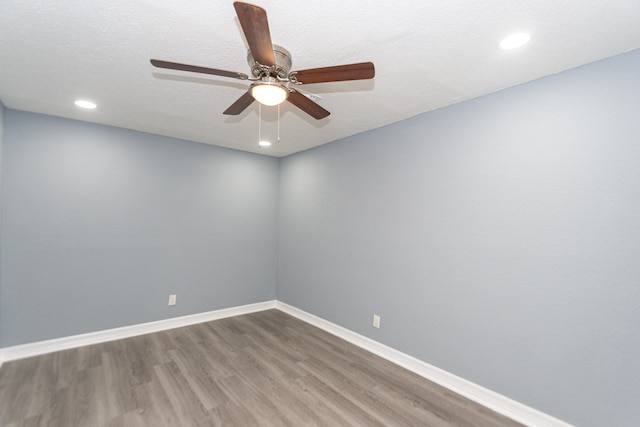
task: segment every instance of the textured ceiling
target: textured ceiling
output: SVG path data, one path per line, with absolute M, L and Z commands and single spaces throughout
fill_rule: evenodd
M 375 62 L 376 76 L 374 80 L 303 85 L 303 89 L 323 97 L 317 102 L 333 114 L 317 122 L 287 102 L 280 109 L 280 142 L 266 149 L 258 148 L 258 107 L 256 102 L 239 116 L 225 116 L 221 113 L 247 89 L 247 82 L 219 77 L 153 68 L 148 59 L 155 58 L 249 73 L 246 57 L 247 47 L 231 0 L 111 0 L 1 0 L 0 5 L 0 99 L 7 107 L 122 127 L 268 155 L 283 156 L 370 129 L 640 47 L 640 1 L 634 0 L 464 0 L 399 0 L 391 2 L 329 0 L 314 2 L 263 0 L 254 2 L 267 10 L 273 43 L 286 47 L 293 55 L 293 70 L 367 61 Z M 531 32 L 531 43 L 516 51 L 501 51 L 496 47 L 502 37 L 517 31 Z M 278 132 L 277 107 L 262 108 L 262 137 L 275 141 Z M 77 97 L 95 101 L 99 108 L 89 111 L 79 110 L 72 104 Z

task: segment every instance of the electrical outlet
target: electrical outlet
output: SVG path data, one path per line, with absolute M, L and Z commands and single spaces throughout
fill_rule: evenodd
M 381 320 L 379 315 L 374 314 L 373 317 L 373 326 L 376 328 L 380 328 L 380 320 Z
M 177 299 L 177 295 L 175 294 L 171 294 L 170 296 L 169 294 L 169 298 L 168 305 L 171 306 L 172 306 L 176 305 Z

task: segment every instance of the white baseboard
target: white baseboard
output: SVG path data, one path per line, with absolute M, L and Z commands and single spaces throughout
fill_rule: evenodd
M 528 426 L 537 427 L 573 427 L 565 422 L 473 383 L 373 340 L 277 300 L 275 308 L 328 332 L 417 374 L 511 419 Z
M 528 426 L 541 427 L 573 427 L 567 423 L 466 380 L 373 340 L 280 301 L 274 300 L 202 313 L 107 330 L 21 345 L 0 349 L 0 367 L 3 362 L 74 348 L 161 331 L 275 308 L 343 339 L 415 373 L 509 418 Z
M 100 343 L 142 335 L 219 319 L 261 311 L 275 308 L 276 300 L 228 308 L 152 322 L 77 335 L 4 348 L 0 349 L 0 366 L 5 362 L 48 353 Z

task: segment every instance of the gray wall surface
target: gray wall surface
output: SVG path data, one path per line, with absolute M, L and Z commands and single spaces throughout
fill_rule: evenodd
M 583 426 L 640 426 L 640 334 L 640 51 L 636 51 L 466 102 L 287 157 L 281 163 L 278 299 L 571 423 Z M 381 329 L 372 328 L 372 314 L 381 315 Z
M 3 203 L 2 190 L 3 187 L 2 182 L 3 147 L 4 133 L 4 116 L 5 110 L 4 105 L 0 101 L 0 320 L 2 317 L 2 247 L 1 243 L 2 239 L 2 207 Z M 2 331 L 0 327 L 0 347 L 2 347 Z
M 274 299 L 276 286 L 276 226 L 279 161 L 273 158 L 110 127 L 11 110 L 5 112 L 4 156 L 2 213 L 3 219 L 0 323 L 1 347 L 152 321 Z M 170 293 L 177 293 L 177 305 L 170 308 L 167 304 Z

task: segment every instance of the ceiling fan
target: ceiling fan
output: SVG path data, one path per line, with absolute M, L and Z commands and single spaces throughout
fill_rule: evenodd
M 200 73 L 253 81 L 248 90 L 222 113 L 228 115 L 238 115 L 256 100 L 264 105 L 277 105 L 286 100 L 318 120 L 326 117 L 331 113 L 294 87 L 304 84 L 370 79 L 376 74 L 373 62 L 367 62 L 291 71 L 291 54 L 281 46 L 272 44 L 266 12 L 263 8 L 252 4 L 236 1 L 234 7 L 249 47 L 247 60 L 251 69 L 251 77 L 243 73 L 154 59 L 149 60 L 154 67 Z

